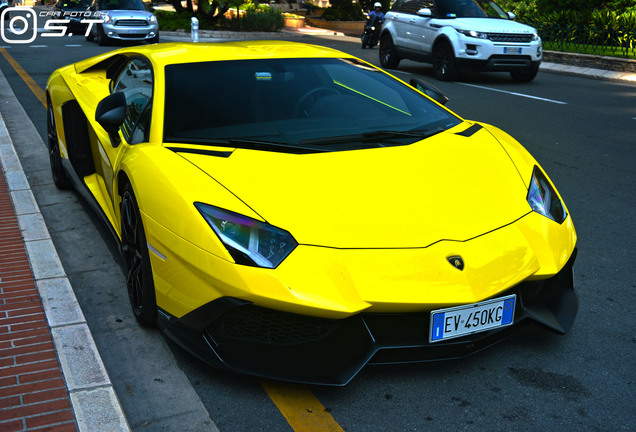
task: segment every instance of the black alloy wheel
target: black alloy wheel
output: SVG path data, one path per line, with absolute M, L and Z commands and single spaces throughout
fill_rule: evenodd
M 397 54 L 390 34 L 386 33 L 380 37 L 379 59 L 381 66 L 386 69 L 395 69 L 399 65 L 400 59 Z
M 456 61 L 452 46 L 447 42 L 440 42 L 435 46 L 433 54 L 433 64 L 434 74 L 437 79 L 443 81 L 454 81 L 459 75 L 456 63 Z
M 121 205 L 121 250 L 124 263 L 126 282 L 130 303 L 134 314 L 139 323 L 145 326 L 151 326 L 157 321 L 157 307 L 149 253 L 143 226 L 139 210 L 132 188 L 129 183 L 123 191 Z
M 97 25 L 96 37 L 96 41 L 99 46 L 106 46 L 109 40 L 108 36 L 106 35 L 101 25 Z
M 370 46 L 370 35 L 365 31 L 361 39 L 362 43 L 362 49 L 364 49 L 368 46 Z
M 71 184 L 63 167 L 61 158 L 54 114 L 50 101 L 47 105 L 47 133 L 51 172 L 54 183 L 57 188 L 62 190 L 71 189 Z

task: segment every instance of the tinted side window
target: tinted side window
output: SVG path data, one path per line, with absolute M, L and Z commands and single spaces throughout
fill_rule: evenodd
M 397 11 L 399 12 L 404 2 L 404 0 L 397 0 L 393 5 L 391 8 L 391 11 Z
M 431 0 L 406 0 L 400 7 L 399 12 L 411 14 L 415 15 L 420 9 L 425 8 L 429 8 L 434 14 L 434 2 Z
M 126 114 L 124 122 L 122 126 L 122 132 L 129 143 L 141 142 L 138 137 L 147 138 L 149 127 L 149 114 L 142 116 L 145 111 L 148 111 L 151 103 L 153 87 L 153 79 L 152 70 L 148 61 L 140 58 L 135 58 L 128 63 L 118 78 L 112 93 L 120 91 L 125 93 L 127 103 Z M 133 139 L 133 134 L 141 118 L 143 121 L 141 126 L 144 131 L 142 134 L 135 134 Z
M 416 13 L 420 8 L 419 4 L 420 4 L 419 0 L 406 0 L 402 5 L 399 10 L 399 12 L 403 13 L 412 14 L 416 14 Z

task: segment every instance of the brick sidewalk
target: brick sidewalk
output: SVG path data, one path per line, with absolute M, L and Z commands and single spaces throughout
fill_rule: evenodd
M 0 430 L 4 432 L 15 431 L 77 431 L 69 395 L 54 347 L 51 331 L 48 325 L 30 265 L 5 177 L 0 165 Z

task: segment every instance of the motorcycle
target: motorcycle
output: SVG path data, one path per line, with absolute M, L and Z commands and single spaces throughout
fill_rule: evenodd
M 365 49 L 367 47 L 371 48 L 377 45 L 381 28 L 382 23 L 380 17 L 376 16 L 372 18 L 367 15 L 367 21 L 365 25 L 363 33 L 361 37 L 362 45 L 362 49 Z

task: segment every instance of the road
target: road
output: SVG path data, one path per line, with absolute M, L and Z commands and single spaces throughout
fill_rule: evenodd
M 404 61 L 395 74 L 407 80 L 412 74 L 432 81 L 450 98 L 449 107 L 464 117 L 497 125 L 523 143 L 545 168 L 558 187 L 574 219 L 580 241 L 575 276 L 580 302 L 579 316 L 572 332 L 563 338 L 535 327 L 486 351 L 462 360 L 417 365 L 368 367 L 345 388 L 280 386 L 283 392 L 308 392 L 344 431 L 485 430 L 500 431 L 631 431 L 636 430 L 635 390 L 636 364 L 636 313 L 636 284 L 631 273 L 636 257 L 636 133 L 636 87 L 569 76 L 541 73 L 531 84 L 514 84 L 507 75 L 486 74 L 451 83 L 435 83 L 430 66 Z M 221 431 L 317 431 L 326 429 L 305 422 L 292 428 L 266 390 L 267 382 L 212 370 L 166 339 L 159 331 L 139 329 L 130 313 L 115 246 L 103 227 L 74 192 L 59 192 L 51 185 L 44 147 L 30 144 L 46 137 L 45 108 L 22 78 L 27 73 L 41 90 L 53 69 L 111 49 L 86 42 L 82 36 L 42 39 L 31 45 L 6 45 L 4 49 L 25 71 L 21 77 L 3 54 L 0 58 L 0 68 L 16 98 L 8 100 L 0 82 L 0 110 L 15 141 L 22 146 L 21 158 L 54 241 L 133 430 L 211 430 L 207 413 Z M 357 42 L 341 38 L 305 37 L 301 40 L 337 48 L 377 64 L 377 50 L 361 50 Z

